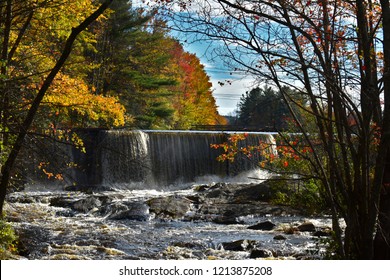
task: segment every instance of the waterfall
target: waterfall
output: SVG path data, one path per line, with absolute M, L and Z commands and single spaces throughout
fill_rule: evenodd
M 226 135 L 219 133 L 172 131 L 148 131 L 150 142 L 150 150 L 152 162 L 152 168 L 156 183 L 171 184 L 179 181 L 188 182 L 194 180 L 197 176 L 201 176 L 211 174 L 222 176 L 226 175 L 226 163 L 221 163 L 215 160 L 219 152 L 210 148 L 210 144 L 216 143 L 220 143 L 225 140 Z
M 150 130 L 140 131 L 118 130 L 85 129 L 77 131 L 78 136 L 83 139 L 85 152 L 79 149 L 73 148 L 69 157 L 73 163 L 71 169 L 67 166 L 58 169 L 68 170 L 64 173 L 67 185 L 106 186 L 132 188 L 136 187 L 143 188 L 162 187 L 177 184 L 190 183 L 202 176 L 216 176 L 223 178 L 235 176 L 245 171 L 254 170 L 261 159 L 258 154 L 250 159 L 244 156 L 239 157 L 233 162 L 219 162 L 215 159 L 221 154 L 222 150 L 210 148 L 210 144 L 219 144 L 227 141 L 228 137 L 237 132 L 191 131 L 158 131 Z M 270 144 L 269 153 L 276 153 L 276 144 L 272 133 L 261 133 L 249 132 L 244 140 L 239 145 L 246 146 L 255 146 L 261 142 Z
M 230 134 L 219 132 L 187 131 L 118 131 L 99 131 L 99 150 L 96 155 L 101 163 L 101 184 L 108 185 L 115 185 L 135 183 L 141 183 L 145 185 L 165 186 L 171 184 L 192 182 L 198 177 L 208 175 L 215 175 L 223 177 L 236 175 L 243 171 L 247 171 L 255 168 L 261 158 L 255 156 L 252 160 L 242 157 L 233 162 L 220 162 L 216 160 L 221 151 L 210 148 L 210 144 L 216 144 L 225 142 Z M 248 133 L 247 138 L 240 144 L 244 146 L 258 145 L 260 141 L 274 144 L 273 134 L 259 133 Z
M 106 185 L 113 184 L 125 184 L 131 182 L 151 183 L 152 178 L 149 148 L 149 135 L 141 131 L 101 131 L 99 136 L 100 140 L 100 155 L 98 155 L 101 161 L 102 183 Z

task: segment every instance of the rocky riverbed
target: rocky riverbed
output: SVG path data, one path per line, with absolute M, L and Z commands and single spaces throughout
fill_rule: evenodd
M 21 258 L 34 259 L 245 259 L 250 258 L 315 259 L 322 258 L 326 250 L 325 245 L 329 235 L 331 220 L 327 217 L 305 217 L 297 210 L 270 203 L 272 191 L 267 181 L 257 184 L 246 184 L 220 183 L 205 185 L 195 185 L 184 190 L 168 191 L 144 190 L 114 190 L 109 188 L 73 187 L 58 191 L 28 191 L 10 194 L 6 208 L 7 218 L 14 226 L 20 238 L 19 247 Z

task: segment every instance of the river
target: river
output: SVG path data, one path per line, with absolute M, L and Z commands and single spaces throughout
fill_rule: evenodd
M 53 191 L 46 188 L 39 190 L 28 190 L 10 194 L 6 208 L 7 216 L 21 237 L 20 252 L 23 257 L 29 259 L 112 259 L 116 260 L 127 259 L 245 259 L 256 257 L 252 252 L 260 250 L 261 257 L 284 259 L 318 259 L 323 257 L 326 252 L 325 241 L 328 237 L 315 237 L 312 232 L 288 231 L 305 222 L 310 222 L 323 231 L 331 227 L 331 221 L 328 217 L 316 218 L 308 218 L 286 210 L 280 211 L 280 207 L 261 202 L 252 215 L 244 211 L 243 215 L 237 214 L 233 223 L 220 223 L 217 218 L 222 215 L 222 208 L 216 211 L 204 210 L 205 201 L 201 207 L 192 199 L 198 195 L 199 185 L 193 186 L 186 185 L 186 189 L 174 190 L 115 190 L 89 193 L 58 190 Z M 276 225 L 272 230 L 254 230 L 247 227 L 265 221 L 270 221 Z M 170 206 L 175 208 L 169 212 L 161 213 L 149 202 L 157 199 L 166 211 Z M 167 205 L 163 198 L 173 198 L 172 203 Z

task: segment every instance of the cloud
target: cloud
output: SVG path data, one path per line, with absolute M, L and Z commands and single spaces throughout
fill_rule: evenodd
M 226 80 L 222 80 L 214 77 L 211 81 L 213 85 L 213 95 L 216 100 L 217 106 L 218 106 L 218 110 L 221 115 L 228 115 L 233 113 L 237 109 L 237 105 L 240 99 L 240 97 L 256 85 L 255 79 L 250 77 L 242 77 L 239 79 L 235 79 L 231 80 L 230 79 L 231 83 L 226 82 Z M 224 84 L 222 87 L 218 82 L 223 82 Z

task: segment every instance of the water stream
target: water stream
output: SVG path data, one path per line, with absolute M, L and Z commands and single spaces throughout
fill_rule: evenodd
M 252 248 L 263 249 L 271 253 L 267 257 L 286 258 L 321 258 L 326 251 L 321 237 L 313 237 L 311 232 L 296 232 L 288 235 L 287 230 L 309 220 L 320 230 L 331 226 L 330 218 L 310 218 L 288 213 L 273 215 L 274 208 L 264 205 L 270 209 L 270 213 L 239 216 L 237 224 L 222 224 L 214 222 L 217 214 L 199 216 L 196 205 L 190 205 L 183 216 L 174 218 L 158 215 L 150 211 L 147 202 L 154 198 L 173 197 L 179 201 L 181 197 L 192 197 L 196 191 L 190 189 L 171 191 L 143 190 L 124 190 L 87 194 L 79 192 L 53 191 L 27 191 L 10 195 L 7 207 L 8 218 L 22 236 L 22 247 L 26 250 L 21 254 L 28 259 L 224 259 L 249 259 Z M 247 227 L 262 221 L 271 221 L 277 226 L 272 230 L 252 230 Z M 235 242 L 243 239 L 243 250 L 225 248 L 224 243 Z M 285 240 L 276 240 L 275 236 L 284 236 Z M 245 244 L 252 246 L 245 249 Z
M 247 178 L 267 178 L 267 173 L 254 167 L 253 163 L 240 160 L 229 166 L 214 161 L 218 152 L 210 149 L 210 144 L 226 141 L 226 133 L 203 132 L 127 131 L 86 131 L 84 137 L 87 153 L 62 148 L 76 164 L 77 168 L 70 171 L 61 183 L 43 179 L 31 175 L 23 191 L 10 194 L 7 199 L 6 213 L 21 237 L 20 246 L 22 256 L 29 259 L 243 259 L 259 257 L 278 258 L 321 258 L 325 252 L 324 237 L 313 236 L 313 232 L 294 230 L 302 223 L 310 221 L 319 232 L 325 232 L 332 225 L 329 218 L 308 218 L 302 216 L 296 211 L 270 204 L 254 196 L 253 191 L 260 189 L 262 180 L 251 180 Z M 251 145 L 260 141 L 273 141 L 272 134 L 253 133 L 244 144 Z M 272 230 L 254 230 L 247 227 L 264 221 L 270 221 L 276 225 Z M 244 196 L 237 196 L 233 191 L 244 187 Z M 77 189 L 78 185 L 85 189 Z

